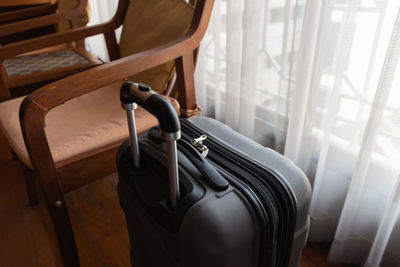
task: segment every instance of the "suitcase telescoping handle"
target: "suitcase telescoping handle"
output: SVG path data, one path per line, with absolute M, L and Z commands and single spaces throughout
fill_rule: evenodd
M 181 136 L 180 124 L 178 116 L 172 105 L 164 98 L 145 84 L 141 84 L 130 82 L 125 82 L 121 88 L 120 95 L 120 99 L 123 107 L 127 113 L 128 122 L 133 162 L 135 168 L 140 168 L 140 159 L 137 134 L 134 115 L 134 109 L 139 105 L 148 111 L 156 117 L 159 123 L 161 135 L 166 142 L 167 147 L 169 182 L 171 203 L 174 209 L 179 198 L 179 180 L 178 171 L 177 148 L 177 144 L 176 142 Z

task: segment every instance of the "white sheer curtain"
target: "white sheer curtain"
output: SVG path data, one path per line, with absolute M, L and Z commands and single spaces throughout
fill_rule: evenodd
M 115 13 L 118 4 L 118 0 L 89 0 L 90 10 L 90 20 L 88 25 L 94 25 L 105 22 L 112 18 Z M 103 35 L 96 35 L 85 40 L 86 47 L 94 54 L 100 58 L 105 61 L 109 61 L 109 59 L 106 46 Z M 116 33 L 119 41 L 120 30 L 119 28 Z
M 309 240 L 314 241 L 332 241 L 329 260 L 334 263 L 352 263 L 367 266 L 400 266 L 400 185 L 400 71 L 398 65 L 400 54 L 400 34 L 399 15 L 400 1 L 394 0 L 216 0 L 214 11 L 207 34 L 202 44 L 196 72 L 197 99 L 207 115 L 213 116 L 262 144 L 273 148 L 289 157 L 307 173 L 313 186 L 313 196 L 310 214 L 312 219 Z

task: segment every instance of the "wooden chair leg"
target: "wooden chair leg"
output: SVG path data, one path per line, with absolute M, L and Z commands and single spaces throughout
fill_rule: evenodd
M 55 230 L 60 248 L 63 261 L 65 266 L 79 266 L 79 258 L 74 236 L 72 226 L 69 217 L 67 208 L 65 202 L 64 196 L 61 192 L 57 198 L 56 196 L 57 201 L 52 201 L 45 196 L 53 226 Z M 24 173 L 28 195 L 30 205 L 34 206 L 38 204 L 38 192 L 37 188 L 36 179 L 33 171 L 24 165 L 23 164 Z M 60 190 L 56 190 L 54 191 L 63 192 Z
M 58 240 L 64 264 L 64 266 L 68 266 L 74 267 L 79 266 L 79 258 L 72 227 L 68 213 L 63 193 L 57 199 L 57 201 L 53 202 L 46 201 L 48 206 L 49 211 L 52 221 Z
M 32 207 L 37 205 L 38 203 L 38 193 L 36 179 L 33 171 L 26 166 L 22 163 L 21 163 L 23 166 L 25 182 L 26 182 L 26 186 L 29 202 Z

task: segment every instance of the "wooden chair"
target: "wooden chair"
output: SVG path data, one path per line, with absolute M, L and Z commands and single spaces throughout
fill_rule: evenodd
M 100 59 L 86 51 L 83 40 L 74 40 L 74 43 L 66 43 L 36 51 L 32 47 L 30 42 L 25 39 L 40 34 L 47 34 L 49 33 L 41 30 L 52 28 L 55 33 L 61 28 L 66 30 L 68 25 L 72 28 L 82 27 L 88 21 L 83 18 L 87 18 L 86 14 L 87 0 L 76 0 L 76 7 L 71 9 L 64 2 L 73 4 L 72 0 L 59 0 L 60 10 L 53 14 L 36 17 L 31 19 L 18 21 L 0 26 L 0 44 L 5 44 L 0 50 L 9 51 L 0 56 L 0 101 L 24 95 L 50 82 L 67 76 L 103 63 Z M 21 39 L 22 37 L 23 41 L 15 43 Z M 13 49 L 18 46 L 18 50 Z
M 174 28 L 168 35 L 172 39 L 154 43 L 144 50 L 145 36 L 134 35 L 140 45 L 131 50 L 133 54 L 68 77 L 40 88 L 23 99 L 19 98 L 0 103 L 0 125 L 11 146 L 23 163 L 33 170 L 34 175 L 27 175 L 26 179 L 29 198 L 32 204 L 37 203 L 35 176 L 39 181 L 59 243 L 64 263 L 68 266 L 79 266 L 79 260 L 73 232 L 65 203 L 64 194 L 72 190 L 115 171 L 115 155 L 120 144 L 129 137 L 125 114 L 119 103 L 119 88 L 125 78 L 130 77 L 139 82 L 146 81 L 146 74 L 154 90 L 161 91 L 166 88 L 158 81 L 151 78 L 162 75 L 164 80 L 171 77 L 171 73 L 162 71 L 175 65 L 177 77 L 176 82 L 181 115 L 187 117 L 198 114 L 194 88 L 194 72 L 196 51 L 206 31 L 214 0 L 197 0 L 194 8 L 181 0 L 134 0 L 128 10 L 124 25 L 131 19 L 132 12 L 138 7 L 143 14 L 160 9 L 165 16 L 138 20 L 148 26 L 159 25 L 161 33 L 166 31 L 163 27 Z M 46 45 L 56 45 L 62 42 L 68 42 L 99 33 L 104 34 L 107 43 L 109 56 L 114 59 L 122 52 L 121 48 L 124 44 L 124 28 L 119 49 L 116 40 L 114 30 L 122 23 L 129 0 L 120 0 L 116 15 L 107 23 L 44 37 L 30 42 L 36 50 Z M 140 108 L 135 112 L 139 134 L 158 123 L 156 119 Z M 187 27 L 175 28 L 177 12 L 192 12 Z M 19 112 L 20 128 L 12 124 L 18 115 L 18 107 L 22 100 Z M 162 3 L 170 7 L 158 6 Z M 151 4 L 150 8 L 145 8 L 146 4 Z M 133 34 L 131 30 L 125 29 L 128 33 Z M 138 29 L 144 25 L 136 25 Z

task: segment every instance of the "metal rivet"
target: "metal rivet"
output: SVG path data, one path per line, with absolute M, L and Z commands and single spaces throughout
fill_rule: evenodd
M 60 201 L 56 201 L 54 205 L 57 207 L 61 207 L 62 206 L 62 202 Z

